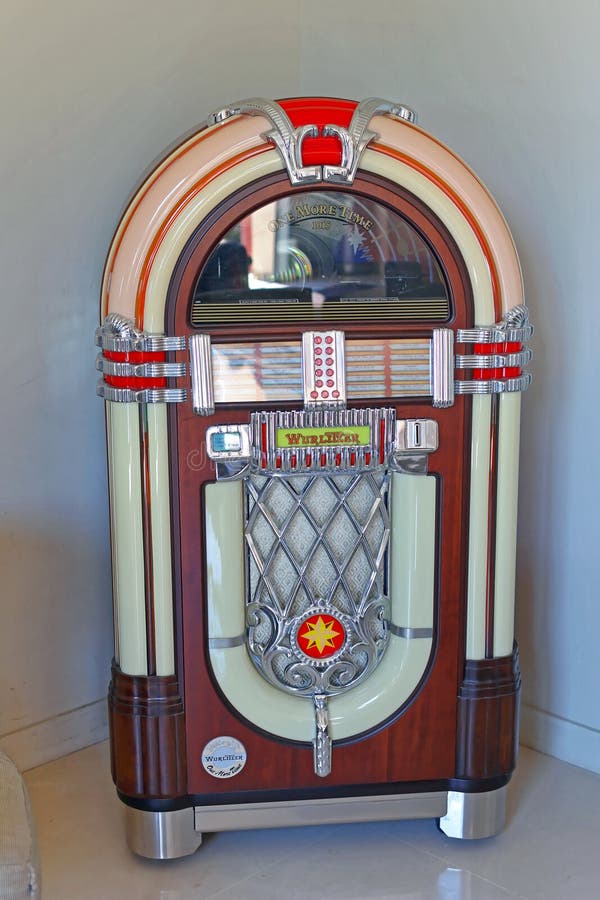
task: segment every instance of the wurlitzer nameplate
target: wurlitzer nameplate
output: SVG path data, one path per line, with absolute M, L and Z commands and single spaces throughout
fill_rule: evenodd
M 127 812 L 128 844 L 141 855 L 164 858 L 195 852 L 207 830 L 431 816 L 450 837 L 488 837 L 503 825 L 505 789 L 516 762 L 519 667 L 513 631 L 517 456 L 521 393 L 529 385 L 530 327 L 517 258 L 504 219 L 476 177 L 455 155 L 414 125 L 415 114 L 400 102 L 303 98 L 278 102 L 253 97 L 213 112 L 199 134 L 172 150 L 141 188 L 120 223 L 106 263 L 98 343 L 99 395 L 106 401 L 116 650 L 109 699 L 113 778 Z

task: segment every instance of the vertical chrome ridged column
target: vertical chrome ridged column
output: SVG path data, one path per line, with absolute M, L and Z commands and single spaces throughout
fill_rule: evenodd
M 442 408 L 452 406 L 454 402 L 454 332 L 450 329 L 434 329 L 432 337 L 432 385 L 433 407 Z
M 189 337 L 190 371 L 192 390 L 192 404 L 194 412 L 198 415 L 206 416 L 214 414 L 214 390 L 211 351 L 211 340 L 209 334 L 195 334 Z

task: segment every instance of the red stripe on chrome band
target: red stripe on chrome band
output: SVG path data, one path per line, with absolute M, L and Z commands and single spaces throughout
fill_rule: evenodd
M 505 367 L 503 368 L 473 369 L 473 379 L 483 381 L 519 377 L 522 371 L 520 367 Z M 522 344 L 517 342 L 507 342 L 503 343 L 476 343 L 474 346 L 474 354 L 486 355 L 516 353 L 522 350 Z

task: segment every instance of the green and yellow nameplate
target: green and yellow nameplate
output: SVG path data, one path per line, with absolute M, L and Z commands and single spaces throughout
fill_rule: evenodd
M 320 427 L 298 428 L 276 428 L 276 447 L 280 449 L 289 448 L 323 447 L 332 446 L 371 446 L 371 430 L 369 426 L 352 426 L 348 427 Z

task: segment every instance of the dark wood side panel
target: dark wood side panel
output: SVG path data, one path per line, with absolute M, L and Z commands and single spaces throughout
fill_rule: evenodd
M 186 766 L 184 710 L 176 676 L 133 676 L 124 674 L 114 662 L 108 699 L 111 742 L 111 763 L 113 779 L 118 790 L 131 797 L 143 797 L 149 799 L 172 798 L 186 793 Z
M 473 779 L 489 778 L 511 773 L 516 766 L 518 751 L 518 726 L 521 680 L 517 644 L 512 655 L 495 659 L 467 660 L 465 667 L 464 678 L 459 691 L 457 729 L 457 777 Z

